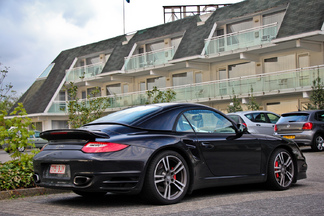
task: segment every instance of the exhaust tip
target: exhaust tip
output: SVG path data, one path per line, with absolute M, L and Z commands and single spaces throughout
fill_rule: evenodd
M 90 177 L 84 176 L 76 176 L 74 179 L 73 184 L 77 186 L 84 186 L 88 184 L 89 182 L 90 184 L 91 179 Z
M 39 183 L 40 181 L 39 175 L 37 174 L 33 174 L 33 176 L 32 176 L 35 183 Z

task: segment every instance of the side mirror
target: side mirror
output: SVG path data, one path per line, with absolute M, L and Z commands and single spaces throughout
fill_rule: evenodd
M 238 130 L 238 132 L 242 134 L 247 133 L 248 133 L 247 127 L 243 124 L 237 124 Z

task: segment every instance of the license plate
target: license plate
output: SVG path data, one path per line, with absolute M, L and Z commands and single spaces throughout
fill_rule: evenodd
M 291 139 L 295 139 L 295 136 L 294 135 L 290 135 L 288 136 L 283 136 L 283 138 Z
M 50 168 L 50 174 L 65 174 L 65 165 L 61 164 L 52 164 Z

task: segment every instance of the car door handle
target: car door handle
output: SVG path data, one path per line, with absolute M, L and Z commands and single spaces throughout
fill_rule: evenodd
M 260 124 L 256 124 L 256 126 L 262 126 Z
M 210 149 L 214 148 L 214 145 L 211 144 L 207 142 L 206 144 L 206 142 L 202 142 L 201 145 L 202 146 L 208 149 Z

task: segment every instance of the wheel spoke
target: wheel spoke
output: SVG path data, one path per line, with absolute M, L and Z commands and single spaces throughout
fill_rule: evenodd
M 286 174 L 287 178 L 288 176 L 289 181 L 291 181 L 293 177 L 292 173 L 287 171 Z
M 165 189 L 163 197 L 166 199 L 170 199 L 171 195 L 171 186 L 168 184 L 166 184 L 165 187 Z
M 182 192 L 184 187 L 185 187 L 185 185 L 179 181 L 177 179 L 173 184 Z
M 292 161 L 293 160 L 289 157 L 286 162 L 285 165 L 286 169 L 287 168 L 291 165 Z
M 154 176 L 155 180 L 155 184 L 157 184 L 164 181 L 165 176 L 163 175 L 156 175 Z
M 169 171 L 170 170 L 169 159 L 167 155 L 166 157 L 162 159 L 163 164 L 165 169 L 165 171 Z
M 178 174 L 180 171 L 184 169 L 184 166 L 180 161 L 173 170 L 172 170 L 174 175 Z

